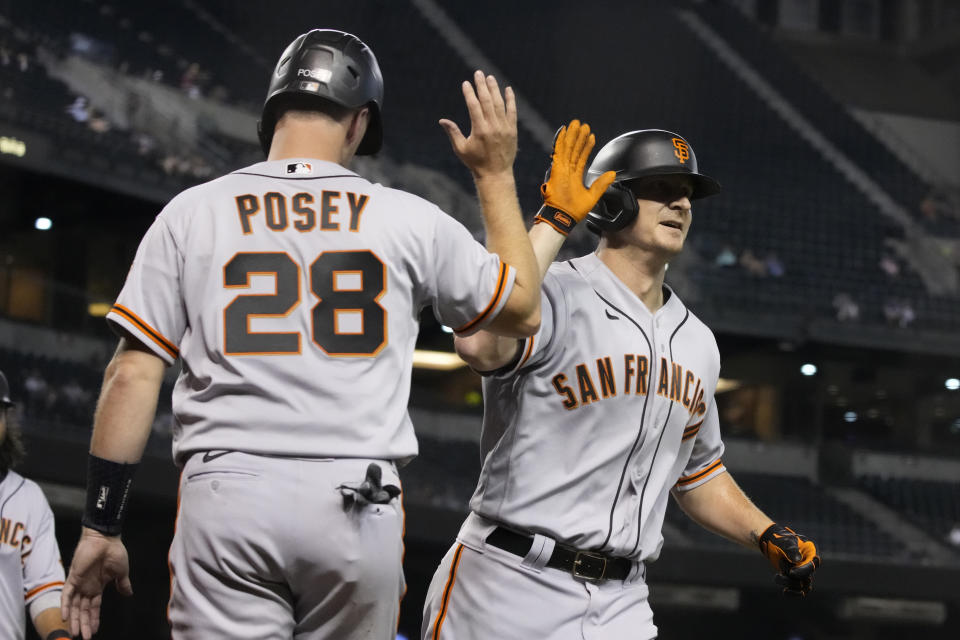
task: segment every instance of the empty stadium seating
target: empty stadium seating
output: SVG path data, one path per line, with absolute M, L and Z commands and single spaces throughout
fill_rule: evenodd
M 734 472 L 734 478 L 748 496 L 772 518 L 814 539 L 824 555 L 842 556 L 903 557 L 906 552 L 904 545 L 878 529 L 874 524 L 831 497 L 824 489 L 805 478 Z M 705 530 L 691 520 L 672 501 L 667 513 L 667 522 L 687 535 L 695 544 L 720 549 L 732 549 L 736 545 Z
M 886 504 L 901 512 L 904 516 L 935 538 L 945 540 L 951 531 L 960 525 L 960 482 L 949 482 L 896 477 L 883 477 L 875 475 L 866 475 L 858 478 L 858 485 Z

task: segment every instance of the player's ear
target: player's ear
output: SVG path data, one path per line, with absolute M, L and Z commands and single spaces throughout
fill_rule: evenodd
M 355 149 L 361 142 L 366 132 L 367 127 L 369 123 L 369 108 L 365 107 L 357 111 L 352 115 L 347 135 L 347 145 Z

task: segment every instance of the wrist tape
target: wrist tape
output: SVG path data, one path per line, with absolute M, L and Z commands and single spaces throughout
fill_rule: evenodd
M 559 209 L 546 205 L 544 205 L 537 214 L 534 220 L 534 224 L 544 222 L 552 227 L 560 233 L 566 236 L 576 226 L 577 220 L 569 214 Z
M 82 521 L 83 526 L 96 530 L 106 535 L 115 536 L 120 534 L 123 520 L 128 502 L 129 492 L 138 463 L 129 464 L 113 462 L 90 454 L 88 458 L 88 470 L 86 503 Z

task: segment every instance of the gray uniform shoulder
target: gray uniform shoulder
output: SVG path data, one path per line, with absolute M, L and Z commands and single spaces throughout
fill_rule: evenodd
M 9 498 L 15 495 L 18 499 L 22 499 L 29 502 L 33 502 L 39 499 L 46 503 L 46 497 L 39 485 L 35 482 L 23 476 L 12 470 L 9 470 L 4 481 L 4 489 L 3 493 Z
M 430 217 L 442 215 L 448 215 L 435 204 L 419 196 L 403 190 L 385 186 L 379 183 L 370 183 L 371 187 L 371 195 L 376 193 L 389 199 L 392 205 L 405 212 L 414 212 L 424 216 Z
M 549 267 L 544 278 L 544 282 L 551 281 L 556 285 L 563 286 L 576 282 L 584 282 L 583 274 L 574 264 L 571 260 L 553 262 Z
M 179 193 L 169 200 L 157 216 L 164 219 L 169 223 L 201 207 L 212 198 L 222 195 L 225 189 L 231 180 L 234 174 L 228 174 L 215 179 L 189 188 Z

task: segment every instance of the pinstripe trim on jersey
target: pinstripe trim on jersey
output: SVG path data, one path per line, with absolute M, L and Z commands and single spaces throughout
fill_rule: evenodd
M 638 432 L 633 444 L 624 462 L 614 499 L 610 509 L 608 532 L 603 542 L 599 548 L 605 548 L 612 535 L 615 511 L 630 462 L 642 439 L 650 394 L 648 393 L 644 396 L 644 400 Z M 629 315 L 605 298 L 594 288 L 595 293 L 600 299 L 618 312 L 638 329 L 646 342 L 652 360 L 653 351 L 652 344 L 640 324 Z M 578 273 L 580 273 L 573 264 L 568 261 L 569 265 Z
M 661 429 L 654 452 L 651 458 L 646 477 L 640 496 L 640 503 L 637 511 L 638 517 L 637 535 L 634 546 L 629 555 L 633 555 L 637 550 L 641 539 L 643 504 L 646 489 L 653 471 L 655 460 L 660 448 L 664 434 L 667 432 L 667 427 L 674 404 L 671 401 L 668 406 L 668 411 Z M 683 318 L 672 333 L 668 341 L 668 347 L 671 364 L 673 361 L 672 344 L 676 335 L 688 320 L 689 316 L 689 310 L 685 308 L 685 314 Z
M 450 571 L 447 582 L 445 586 L 440 610 L 437 615 L 431 640 L 439 640 L 442 626 L 448 609 L 450 594 L 456 579 L 456 573 L 464 546 L 459 543 L 453 558 Z
M 63 587 L 64 583 L 63 581 L 55 581 L 36 587 L 25 594 L 25 601 L 30 599 L 44 591 Z
M 2 517 L 3 511 L 6 505 L 19 490 L 25 485 L 26 479 L 21 476 L 20 484 L 9 494 L 0 507 L 0 517 Z M 7 478 L 5 476 L 4 480 Z
M 718 459 L 705 468 L 693 474 L 682 477 L 676 483 L 677 486 L 685 486 L 696 482 L 710 475 L 716 471 L 721 471 L 725 469 L 721 459 Z
M 283 175 L 279 176 L 240 171 L 235 171 L 229 175 L 246 175 L 273 179 L 296 180 L 315 180 L 322 179 L 345 178 L 363 178 L 360 176 L 352 173 L 323 176 L 302 177 L 287 176 Z
M 686 427 L 683 433 L 682 441 L 685 441 L 696 436 L 703 423 L 705 420 L 705 418 L 691 426 Z
M 179 357 L 179 350 L 172 342 L 130 310 L 120 304 L 115 304 L 111 310 L 113 312 L 128 320 L 146 336 L 159 346 L 168 354 L 175 359 Z
M 468 331 L 484 320 L 498 305 L 502 297 L 508 278 L 510 266 L 501 261 L 498 281 L 494 295 L 487 307 L 476 317 L 471 321 L 464 325 L 455 329 L 455 333 L 460 333 Z

